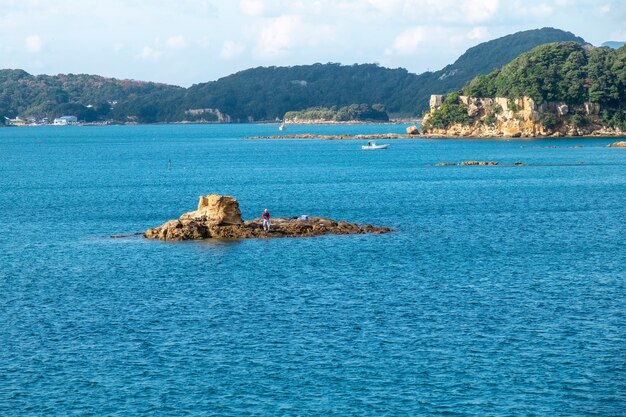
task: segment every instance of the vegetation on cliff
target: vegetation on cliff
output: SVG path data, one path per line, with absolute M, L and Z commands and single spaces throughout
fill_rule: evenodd
M 511 99 L 530 97 L 537 103 L 550 102 L 561 102 L 571 106 L 575 106 L 590 103 L 598 104 L 601 109 L 603 121 L 606 125 L 616 126 L 624 129 L 626 125 L 626 46 L 614 50 L 607 48 L 589 48 L 573 42 L 542 45 L 527 53 L 520 56 L 507 65 L 487 75 L 477 77 L 466 85 L 462 90 L 464 95 L 474 97 L 505 97 Z M 576 124 L 585 124 L 585 114 L 573 114 Z
M 468 115 L 468 107 L 459 101 L 459 94 L 456 92 L 452 92 L 446 96 L 441 106 L 436 111 L 432 112 L 425 124 L 425 128 L 431 128 L 444 129 L 453 124 L 460 123 L 460 124 L 467 123 L 471 120 Z
M 375 104 L 371 106 L 367 104 L 354 104 L 352 105 L 339 108 L 335 106 L 329 108 L 321 107 L 315 107 L 299 111 L 291 111 L 286 113 L 284 117 L 285 121 L 319 121 L 336 122 L 359 121 L 364 121 L 385 122 L 389 121 L 389 117 L 383 105 L 379 104 Z
M 461 90 L 463 97 L 456 93 L 449 94 L 441 104 L 434 106 L 425 123 L 426 129 L 446 129 L 456 124 L 467 125 L 478 123 L 488 126 L 523 119 L 529 129 L 534 123 L 533 132 L 574 132 L 595 131 L 606 128 L 626 131 L 626 46 L 616 50 L 586 46 L 571 42 L 542 45 L 520 56 L 505 66 L 487 75 L 480 75 L 471 81 Z

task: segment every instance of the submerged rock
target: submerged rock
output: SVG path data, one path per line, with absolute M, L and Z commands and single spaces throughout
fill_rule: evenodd
M 183 214 L 178 220 L 171 220 L 160 226 L 147 230 L 143 237 L 168 241 L 198 240 L 211 238 L 234 239 L 257 238 L 292 237 L 307 237 L 330 234 L 379 234 L 391 232 L 392 229 L 385 227 L 376 227 L 370 224 L 363 226 L 357 224 L 317 217 L 302 216 L 291 218 L 272 218 L 270 231 L 263 230 L 261 218 L 243 221 L 237 200 L 232 197 L 212 194 L 205 196 L 201 196 L 197 210 Z
M 459 163 L 459 166 L 493 166 L 498 165 L 498 162 L 492 161 L 464 161 Z

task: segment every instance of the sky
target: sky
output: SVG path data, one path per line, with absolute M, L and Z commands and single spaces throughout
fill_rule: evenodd
M 376 63 L 389 68 L 401 67 L 415 73 L 437 70 L 455 61 L 468 47 L 518 31 L 549 26 L 572 32 L 595 45 L 611 40 L 626 40 L 626 0 L 233 0 L 0 0 L 0 68 L 20 68 L 32 74 L 84 73 L 118 78 L 169 83 L 186 87 L 196 83 L 211 81 L 248 68 L 262 66 L 284 66 L 332 62 L 350 65 L 356 63 Z

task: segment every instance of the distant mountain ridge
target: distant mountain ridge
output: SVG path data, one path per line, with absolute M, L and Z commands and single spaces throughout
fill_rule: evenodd
M 516 33 L 485 42 L 470 48 L 453 63 L 434 73 L 441 82 L 432 87 L 448 91 L 459 88 L 479 74 L 487 74 L 505 65 L 518 56 L 533 49 L 541 44 L 570 41 L 582 44 L 586 43 L 584 39 L 571 33 L 552 28 L 542 28 L 544 29 L 530 30 Z
M 608 41 L 601 44 L 602 47 L 608 47 L 613 49 L 617 49 L 626 44 L 626 41 Z
M 486 74 L 506 64 L 519 55 L 541 44 L 564 41 L 586 43 L 583 39 L 569 32 L 551 28 L 544 28 L 520 32 L 480 44 L 469 49 L 452 64 L 439 71 L 413 74 L 403 69 L 389 69 L 370 64 L 346 66 L 335 64 L 319 64 L 289 67 L 263 67 L 246 70 L 209 83 L 194 85 L 188 89 L 187 98 L 190 107 L 217 107 L 237 120 L 259 120 L 279 118 L 288 111 L 304 109 L 317 106 L 346 106 L 354 103 L 383 104 L 391 115 L 418 116 L 428 108 L 428 100 L 431 94 L 459 89 L 468 81 L 480 74 Z
M 410 117 L 420 116 L 428 107 L 428 100 L 431 94 L 457 90 L 477 75 L 486 74 L 506 64 L 519 55 L 541 44 L 564 41 L 586 43 L 583 39 L 571 33 L 551 28 L 544 28 L 520 32 L 483 43 L 469 49 L 454 62 L 439 71 L 414 74 L 404 69 L 387 69 L 374 64 L 341 65 L 332 63 L 281 67 L 261 67 L 245 70 L 211 82 L 198 84 L 185 88 L 163 84 L 111 79 L 97 76 L 81 75 L 34 76 L 18 70 L 0 70 L 0 116 L 35 115 L 57 116 L 71 111 L 86 120 L 108 119 L 123 122 L 137 122 L 144 123 L 190 121 L 224 121 L 245 122 L 282 119 L 286 112 L 318 107 L 349 106 L 353 104 L 382 105 L 391 116 Z

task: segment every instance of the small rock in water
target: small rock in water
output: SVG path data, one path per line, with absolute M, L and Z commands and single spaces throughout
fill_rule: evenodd
M 460 166 L 493 166 L 498 165 L 498 162 L 492 161 L 464 161 L 457 164 Z
M 410 126 L 406 128 L 406 133 L 409 135 L 419 135 L 419 129 L 416 127 L 418 126 Z

